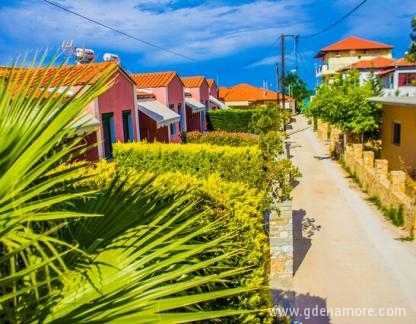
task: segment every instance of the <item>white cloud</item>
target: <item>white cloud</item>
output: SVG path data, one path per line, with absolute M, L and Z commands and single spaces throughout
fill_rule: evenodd
M 269 44 L 282 33 L 301 33 L 309 27 L 300 21 L 305 12 L 301 5 L 308 0 L 297 1 L 295 5 L 292 0 L 272 1 L 255 1 L 244 5 L 207 2 L 198 5 L 180 7 L 180 1 L 166 0 L 154 0 L 142 1 L 124 0 L 59 0 L 55 0 L 58 4 L 138 38 L 158 45 L 198 60 L 231 55 L 243 50 Z M 111 52 L 122 51 L 132 53 L 138 53 L 138 57 L 158 63 L 184 60 L 169 53 L 158 50 L 136 41 L 130 39 L 51 6 L 41 1 L 27 0 L 14 7 L 4 7 L 0 12 L 0 26 L 3 35 L 7 35 L 9 40 L 22 48 L 38 48 L 42 46 L 58 47 L 65 40 L 73 40 L 77 46 L 106 49 Z

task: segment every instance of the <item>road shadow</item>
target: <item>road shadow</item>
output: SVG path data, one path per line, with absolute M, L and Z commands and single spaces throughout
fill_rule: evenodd
M 291 323 L 308 324 L 330 324 L 331 321 L 327 313 L 327 305 L 326 300 L 318 296 L 314 296 L 309 294 L 300 294 L 290 290 L 286 290 L 272 289 L 273 303 L 275 307 L 271 314 L 273 317 L 278 317 L 277 315 L 281 312 L 287 315 L 291 315 L 292 320 Z M 294 312 L 298 312 L 296 316 Z M 280 308 L 280 311 L 276 308 Z
M 292 210 L 293 222 L 293 274 L 295 274 L 305 257 L 311 246 L 312 238 L 315 233 L 321 229 L 321 226 L 316 224 L 314 218 L 306 217 L 306 212 L 303 208 L 298 210 Z

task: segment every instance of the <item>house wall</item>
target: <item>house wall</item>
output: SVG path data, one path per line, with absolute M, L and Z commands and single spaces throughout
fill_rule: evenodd
M 114 85 L 104 93 L 98 97 L 98 107 L 100 116 L 99 120 L 102 121 L 102 114 L 107 113 L 114 113 L 115 136 L 117 141 L 124 142 L 123 126 L 122 111 L 130 110 L 132 119 L 133 137 L 138 140 L 137 127 L 137 123 L 138 123 L 134 98 L 135 94 L 135 87 L 121 72 L 117 72 Z M 103 133 L 102 125 L 101 127 L 101 132 Z
M 378 56 L 389 58 L 393 57 L 390 49 L 377 49 L 375 50 L 363 50 L 349 51 L 329 52 L 325 55 L 323 60 L 324 64 L 328 65 L 328 69 L 334 71 L 354 63 L 360 60 L 369 60 L 373 59 Z
M 322 60 L 322 64 L 321 69 L 316 75 L 322 77 L 325 83 L 329 82 L 332 78 L 332 75 L 337 73 L 337 71 L 354 63 L 360 60 L 370 60 L 376 57 L 380 56 L 388 58 L 392 58 L 392 53 L 391 49 L 376 49 L 372 50 L 358 50 L 352 51 L 348 50 L 346 51 L 330 52 L 326 53 Z
M 187 127 L 187 131 L 202 131 L 201 126 L 201 121 L 200 117 L 201 113 L 193 113 L 191 108 L 187 107 L 186 108 L 186 117 Z
M 100 157 L 99 154 L 98 147 L 96 146 L 94 147 L 85 153 L 81 156 L 79 157 L 85 160 L 92 161 L 98 161 Z M 86 146 L 90 146 L 97 145 L 97 134 L 98 133 L 94 132 L 85 137 L 85 142 Z
M 381 157 L 389 161 L 389 165 L 392 170 L 398 170 L 402 169 L 402 166 L 401 159 L 412 173 L 416 168 L 416 144 L 414 134 L 416 127 L 416 107 L 393 105 L 383 105 L 382 128 L 382 146 Z M 392 143 L 393 135 L 393 122 L 399 122 L 401 126 L 401 134 L 400 145 L 396 145 Z
M 182 83 L 179 78 L 175 77 L 169 84 L 167 89 L 168 91 L 168 98 L 169 104 L 174 104 L 174 111 L 179 114 L 186 114 L 184 107 L 185 106 L 184 97 L 184 91 Z M 173 136 L 171 133 L 171 142 L 181 142 L 180 131 L 181 133 L 179 122 L 175 122 L 175 133 Z M 179 103 L 181 106 L 181 112 L 179 112 Z M 184 115 L 183 119 L 185 122 L 186 118 Z
M 209 94 L 215 98 L 218 98 L 217 88 L 214 83 L 210 88 L 209 90 Z
M 165 126 L 157 129 L 157 125 L 155 121 L 143 113 L 139 111 L 140 125 L 140 131 L 141 139 L 151 143 L 152 142 L 156 141 L 164 143 L 169 143 L 169 128 Z
M 157 100 L 167 107 L 171 104 L 175 105 L 174 106 L 174 111 L 179 114 L 178 109 L 178 103 L 182 104 L 184 107 L 184 94 L 183 87 L 181 82 L 178 78 L 174 78 L 167 87 L 163 87 L 153 88 L 150 89 L 155 96 Z M 175 122 L 175 134 L 170 136 L 170 142 L 181 142 L 179 122 Z M 170 127 L 169 130 L 170 133 Z

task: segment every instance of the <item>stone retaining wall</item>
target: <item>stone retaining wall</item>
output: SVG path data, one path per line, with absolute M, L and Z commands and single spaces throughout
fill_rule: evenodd
M 377 197 L 385 208 L 394 208 L 396 209 L 403 208 L 404 224 L 405 229 L 410 235 L 414 234 L 416 224 L 415 219 L 416 214 L 413 199 L 405 194 L 406 186 L 406 174 L 402 171 L 388 171 L 388 161 L 381 159 L 374 159 L 374 152 L 370 151 L 363 151 L 363 144 L 353 144 L 347 146 L 344 155 L 344 161 L 345 165 L 353 175 L 357 178 L 363 189 L 372 197 Z

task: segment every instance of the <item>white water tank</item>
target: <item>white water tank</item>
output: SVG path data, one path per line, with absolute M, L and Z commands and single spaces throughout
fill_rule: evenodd
M 110 53 L 105 53 L 103 56 L 104 61 L 106 62 L 110 62 L 115 61 L 115 62 L 120 63 L 120 59 L 118 55 Z

